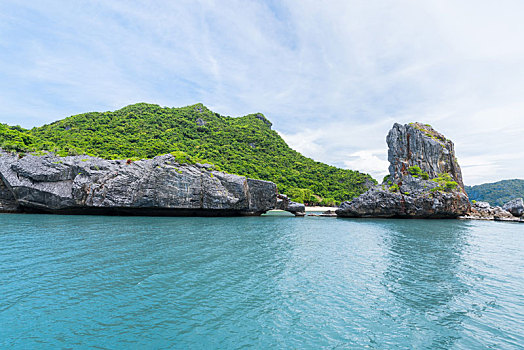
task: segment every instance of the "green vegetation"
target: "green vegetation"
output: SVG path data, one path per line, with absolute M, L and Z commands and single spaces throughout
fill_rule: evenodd
M 130 161 L 170 153 L 180 162 L 191 163 L 197 162 L 214 164 L 216 168 L 227 172 L 275 182 L 281 193 L 286 193 L 294 200 L 313 204 L 349 200 L 363 193 L 369 185 L 377 183 L 369 175 L 324 164 L 303 156 L 289 147 L 279 135 L 271 129 L 271 123 L 261 114 L 252 114 L 238 118 L 227 117 L 214 113 L 201 104 L 179 108 L 164 108 L 157 105 L 138 103 L 113 112 L 95 112 L 76 115 L 56 122 L 29 130 L 0 124 L 0 147 L 10 151 L 27 152 L 47 150 L 62 156 L 84 154 L 110 159 L 126 159 Z
M 288 194 L 292 200 L 297 201 L 309 205 L 336 206 L 336 200 L 332 198 L 326 198 L 324 199 L 319 196 L 314 194 L 312 190 L 309 189 L 291 188 Z
M 413 176 L 417 176 L 422 174 L 422 171 L 420 167 L 415 165 L 408 168 L 408 172 Z
M 41 150 L 35 147 L 36 142 L 35 138 L 28 134 L 26 130 L 18 126 L 9 126 L 4 124 L 0 124 L 0 148 L 9 151 L 23 152 Z M 51 142 L 46 144 L 40 140 L 38 140 L 41 145 L 43 150 L 54 146 Z
M 437 182 L 438 186 L 432 189 L 431 191 L 433 192 L 440 191 L 444 191 L 449 192 L 457 188 L 458 187 L 458 183 L 454 181 L 453 180 L 450 174 L 446 173 L 440 173 L 437 178 L 431 179 L 431 181 Z
M 324 198 L 320 203 L 321 206 L 335 206 L 337 205 L 337 201 L 333 198 Z
M 389 187 L 389 191 L 392 192 L 397 192 L 399 191 L 399 187 L 398 184 L 393 184 L 393 185 Z
M 471 201 L 485 201 L 489 203 L 493 206 L 501 206 L 511 200 L 518 198 L 524 198 L 524 180 L 520 179 L 514 179 L 510 180 L 504 180 L 493 183 L 489 183 L 473 186 L 466 186 L 465 188 Z
M 408 168 L 408 172 L 414 177 L 416 178 L 420 177 L 425 180 L 429 180 L 429 176 L 427 172 L 423 172 L 420 167 L 415 165 Z
M 196 160 L 186 153 L 182 151 L 174 151 L 170 153 L 170 154 L 175 157 L 176 161 L 181 164 L 195 164 L 196 162 Z

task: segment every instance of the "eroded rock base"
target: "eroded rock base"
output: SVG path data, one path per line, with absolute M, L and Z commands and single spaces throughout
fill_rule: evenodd
M 13 213 L 20 212 L 17 202 L 13 195 L 13 194 L 7 187 L 2 179 L 0 177 L 0 212 L 9 213 Z

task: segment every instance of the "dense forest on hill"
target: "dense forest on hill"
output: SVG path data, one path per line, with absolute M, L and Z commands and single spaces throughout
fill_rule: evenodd
M 51 151 L 63 156 L 67 155 L 86 154 L 109 159 L 130 159 L 150 158 L 161 154 L 174 153 L 189 162 L 205 162 L 214 164 L 223 171 L 275 182 L 280 192 L 288 194 L 295 200 L 312 204 L 322 203 L 327 205 L 350 199 L 364 192 L 370 184 L 376 182 L 369 175 L 346 169 L 342 169 L 312 160 L 291 149 L 279 135 L 271 129 L 271 123 L 261 114 L 251 114 L 243 117 L 235 118 L 220 115 L 211 111 L 201 104 L 178 108 L 168 108 L 141 102 L 113 112 L 95 112 L 76 115 L 31 130 L 0 124 L 0 148 L 18 152 Z
M 493 206 L 501 206 L 513 199 L 518 198 L 524 198 L 524 180 L 520 179 L 513 179 L 511 180 L 504 180 L 493 183 L 489 183 L 473 186 L 466 186 L 466 191 L 470 200 L 485 201 L 489 203 Z

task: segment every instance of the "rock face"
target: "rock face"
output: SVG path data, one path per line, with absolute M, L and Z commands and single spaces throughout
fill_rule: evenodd
M 510 212 L 510 213 L 516 217 L 520 217 L 524 215 L 524 202 L 522 198 L 518 198 L 511 201 L 505 204 L 502 208 L 503 209 Z
M 286 195 L 278 194 L 277 196 L 277 200 L 276 209 L 284 210 L 289 212 L 295 215 L 296 216 L 305 216 L 306 212 L 305 211 L 305 206 L 304 204 L 291 201 Z
M 277 189 L 275 183 L 214 171 L 210 165 L 179 164 L 173 155 L 165 155 L 141 161 L 105 160 L 89 156 L 57 157 L 50 155 L 20 157 L 0 151 L 0 211 L 13 211 L 82 214 L 193 216 L 218 216 L 259 215 L 276 206 Z
M 455 156 L 453 143 L 428 125 L 417 123 L 412 123 L 404 125 L 395 124 L 387 136 L 389 168 L 389 174 L 381 185 L 375 186 L 359 197 L 350 202 L 343 202 L 336 212 L 339 217 L 398 217 L 421 218 L 455 218 L 468 212 L 471 207 L 463 186 L 461 171 Z
M 428 124 L 414 123 L 403 125 L 395 123 L 393 127 L 388 134 L 386 139 L 388 146 L 388 161 L 390 162 L 389 171 L 392 182 L 397 183 L 405 176 L 409 174 L 409 168 L 413 166 L 418 166 L 422 173 L 426 173 L 430 179 L 436 178 L 441 174 L 449 174 L 456 183 L 464 190 L 464 186 L 460 167 L 455 156 L 454 146 L 453 142 L 447 139 Z
M 17 212 L 18 210 L 18 206 L 16 201 L 12 193 L 7 187 L 1 178 L 0 179 L 0 212 Z
M 471 210 L 466 216 L 462 217 L 466 219 L 487 220 L 498 220 L 502 221 L 507 220 L 511 220 L 515 218 L 510 212 L 498 206 L 492 208 L 489 203 L 485 202 L 476 202 L 471 205 Z

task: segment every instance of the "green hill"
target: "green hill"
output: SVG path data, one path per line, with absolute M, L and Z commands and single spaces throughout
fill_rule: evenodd
M 501 206 L 511 200 L 517 198 L 524 198 L 524 180 L 518 179 L 514 179 L 510 180 L 504 180 L 493 183 L 489 183 L 473 186 L 467 186 L 465 188 L 470 200 L 485 201 L 494 206 Z
M 146 158 L 174 152 L 187 161 L 208 162 L 227 172 L 275 182 L 281 193 L 286 193 L 296 200 L 315 204 L 323 200 L 323 205 L 350 199 L 364 192 L 371 183 L 376 183 L 369 175 L 320 163 L 304 156 L 289 147 L 276 131 L 271 130 L 271 123 L 261 114 L 252 114 L 237 118 L 223 116 L 211 111 L 201 104 L 178 108 L 166 108 L 151 104 L 139 103 L 111 112 L 95 112 L 76 115 L 30 130 L 0 124 L 0 148 L 22 152 L 49 150 L 61 155 L 87 154 L 109 159 Z

